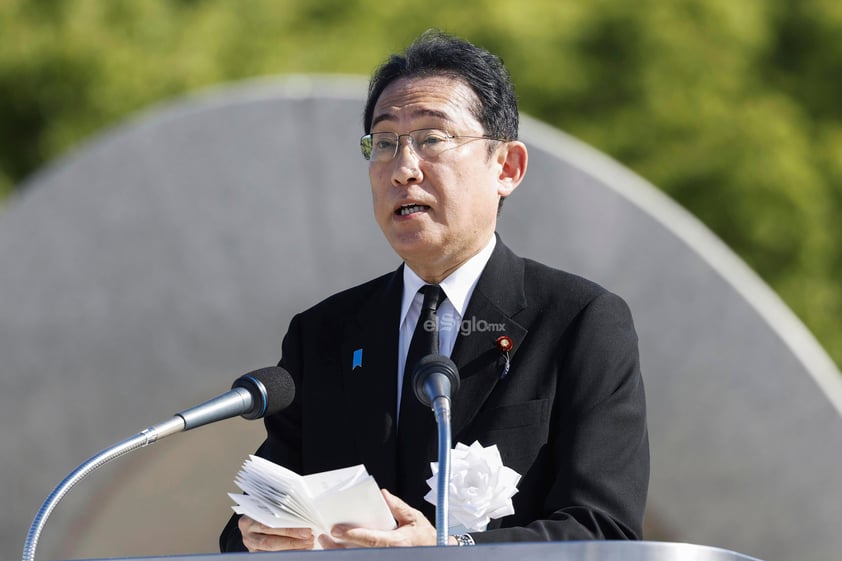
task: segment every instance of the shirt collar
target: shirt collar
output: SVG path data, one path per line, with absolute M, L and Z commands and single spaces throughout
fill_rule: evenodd
M 485 247 L 439 283 L 447 298 L 461 319 L 464 315 L 469 299 L 491 255 L 496 244 L 496 235 L 492 235 Z M 403 269 L 403 294 L 400 321 L 399 325 L 403 325 L 408 312 L 419 289 L 427 283 L 413 271 L 407 264 Z

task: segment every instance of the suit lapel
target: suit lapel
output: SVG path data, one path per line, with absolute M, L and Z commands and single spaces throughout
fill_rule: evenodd
M 459 334 L 451 357 L 460 369 L 460 388 L 453 398 L 452 415 L 452 429 L 454 437 L 473 420 L 480 408 L 499 381 L 505 364 L 505 357 L 497 345 L 498 338 L 506 335 L 514 344 L 508 358 L 513 358 L 527 334 L 527 329 L 512 318 L 527 306 L 524 288 L 524 261 L 512 253 L 498 238 L 494 251 L 479 279 L 463 318 L 464 331 Z
M 344 387 L 349 401 L 355 409 L 357 425 L 349 428 L 357 442 L 363 461 L 380 486 L 392 490 L 397 489 L 395 424 L 397 395 L 397 363 L 400 304 L 403 287 L 403 272 L 401 268 L 387 278 L 384 290 L 374 290 L 372 297 L 363 303 L 355 321 L 348 322 L 341 347 L 341 355 Z M 452 423 L 454 437 L 471 422 L 500 379 L 504 362 L 503 355 L 497 347 L 497 338 L 505 334 L 515 343 L 509 359 L 514 357 L 527 334 L 527 329 L 512 318 L 526 307 L 523 261 L 515 255 L 498 239 L 496 247 L 477 284 L 463 319 L 470 328 L 458 336 L 451 357 L 460 369 L 460 389 L 453 398 Z M 424 481 L 429 475 L 429 468 L 425 463 L 400 476 L 407 481 Z M 421 499 L 419 504 L 412 505 L 430 515 L 432 507 Z M 434 446 L 435 433 L 433 429 L 432 437 Z
M 387 277 L 385 290 L 376 290 L 368 301 L 363 303 L 355 320 L 347 324 L 341 347 L 341 355 L 344 385 L 348 400 L 352 405 L 358 425 L 350 427 L 342 427 L 344 433 L 351 433 L 356 440 L 364 462 L 370 474 L 374 476 L 380 487 L 394 489 L 396 484 L 395 439 L 395 427 L 397 386 L 397 362 L 400 304 L 402 293 L 402 269 Z

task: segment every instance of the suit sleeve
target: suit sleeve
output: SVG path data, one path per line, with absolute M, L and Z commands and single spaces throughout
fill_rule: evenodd
M 491 542 L 619 539 L 641 539 L 643 518 L 649 478 L 649 451 L 645 399 L 638 354 L 638 341 L 628 307 L 621 298 L 606 292 L 593 299 L 578 315 L 561 341 L 556 353 L 558 382 L 550 420 L 548 477 L 544 489 L 531 498 L 541 504 L 540 515 L 529 521 L 518 521 L 516 526 L 471 533 L 476 543 Z
M 288 408 L 274 415 L 264 419 L 267 437 L 255 454 L 300 473 L 301 453 L 301 401 L 300 352 L 300 325 L 299 316 L 294 316 L 282 346 L 282 358 L 279 365 L 287 370 L 292 376 L 296 390 L 295 398 Z M 234 514 L 223 529 L 219 539 L 221 553 L 246 551 L 238 525 L 240 515 Z

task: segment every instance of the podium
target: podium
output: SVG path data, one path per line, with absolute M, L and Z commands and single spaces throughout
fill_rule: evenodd
M 137 560 L 180 561 L 408 561 L 545 561 L 549 560 L 568 561 L 761 561 L 755 558 L 731 551 L 714 547 L 682 543 L 634 541 L 581 541 L 575 542 L 507 543 L 479 545 L 467 547 L 425 547 L 358 549 L 323 551 L 295 551 L 287 552 L 210 554 L 133 558 Z M 113 561 L 129 558 L 107 558 Z

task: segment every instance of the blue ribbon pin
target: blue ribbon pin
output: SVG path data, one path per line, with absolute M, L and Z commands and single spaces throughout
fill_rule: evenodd
M 362 359 L 363 349 L 359 348 L 354 351 L 353 357 L 352 370 L 356 369 L 358 367 L 362 367 Z

